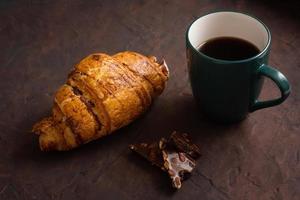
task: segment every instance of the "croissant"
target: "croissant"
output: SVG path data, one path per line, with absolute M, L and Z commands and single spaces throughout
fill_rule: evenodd
M 155 97 L 162 93 L 169 75 L 168 69 L 165 61 L 159 64 L 154 56 L 147 57 L 135 52 L 126 51 L 118 53 L 112 56 L 102 53 L 91 54 L 82 60 L 77 64 L 69 75 L 66 83 L 58 89 L 55 95 L 52 116 L 43 119 L 34 125 L 32 131 L 39 136 L 39 143 L 41 151 L 52 151 L 50 150 L 64 151 L 72 149 L 81 145 L 110 134 L 114 131 L 129 124 L 146 111 Z

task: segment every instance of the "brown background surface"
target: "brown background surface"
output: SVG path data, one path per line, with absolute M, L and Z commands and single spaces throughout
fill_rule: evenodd
M 0 145 L 0 199 L 207 199 L 211 200 L 228 199 L 278 199 L 300 200 L 300 42 L 300 7 L 297 1 L 286 1 L 279 3 L 264 1 L 208 1 L 184 0 L 168 1 L 162 0 L 136 1 L 93 1 L 26 0 L 22 1 L 0 1 L 0 8 Z M 208 121 L 197 110 L 188 82 L 185 55 L 185 31 L 189 23 L 197 17 L 208 12 L 222 9 L 230 9 L 252 13 L 269 26 L 273 37 L 270 64 L 283 72 L 288 78 L 292 86 L 292 94 L 285 103 L 280 106 L 255 112 L 242 123 L 229 126 L 218 125 Z M 30 133 L 33 123 L 50 113 L 54 91 L 66 80 L 67 74 L 73 65 L 85 56 L 93 52 L 105 52 L 112 54 L 126 49 L 165 58 L 171 70 L 171 75 L 167 88 L 145 115 L 131 125 L 118 131 L 114 134 L 73 151 L 62 153 L 44 153 L 39 150 L 36 136 Z M 192 177 L 184 183 L 183 188 L 176 192 L 171 189 L 168 177 L 162 172 L 128 150 L 128 145 L 135 142 L 148 141 L 167 135 L 174 130 L 188 132 L 201 147 L 203 155 L 200 159 Z M 271 98 L 279 94 L 272 82 L 267 81 L 263 91 L 263 98 Z

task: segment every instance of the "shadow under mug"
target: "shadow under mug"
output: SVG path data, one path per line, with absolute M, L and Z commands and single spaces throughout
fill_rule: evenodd
M 287 79 L 282 73 L 268 65 L 268 56 L 270 51 L 271 35 L 269 30 L 262 22 L 255 18 L 246 14 L 235 12 L 222 11 L 208 14 L 197 19 L 188 27 L 186 34 L 187 57 L 189 76 L 194 97 L 199 104 L 202 111 L 210 118 L 216 121 L 228 123 L 242 120 L 251 112 L 280 104 L 287 98 L 290 93 L 290 86 Z M 209 40 L 218 37 L 233 37 L 243 39 L 250 42 L 256 46 L 260 51 L 256 56 L 247 59 L 231 61 L 212 58 L 204 54 L 197 49 L 200 45 Z M 273 100 L 263 101 L 257 101 L 262 87 L 264 75 L 274 81 L 281 91 L 281 97 Z

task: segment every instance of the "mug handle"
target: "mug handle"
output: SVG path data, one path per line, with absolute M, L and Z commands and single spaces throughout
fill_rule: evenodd
M 275 69 L 267 65 L 264 64 L 260 66 L 257 72 L 257 75 L 260 76 L 262 75 L 267 77 L 274 81 L 279 88 L 281 92 L 281 97 L 278 98 L 273 100 L 263 101 L 258 101 L 257 99 L 255 100 L 253 105 L 251 106 L 250 107 L 250 112 L 252 112 L 261 109 L 278 105 L 280 104 L 289 96 L 290 92 L 290 86 L 288 81 L 284 75 L 282 73 Z

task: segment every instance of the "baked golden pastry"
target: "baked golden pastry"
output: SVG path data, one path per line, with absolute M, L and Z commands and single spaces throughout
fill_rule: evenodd
M 61 151 L 69 150 L 109 134 L 118 129 L 127 125 L 141 115 L 148 108 L 155 97 L 162 93 L 169 75 L 168 69 L 165 62 L 159 63 L 154 56 L 147 57 L 135 52 L 126 51 L 118 53 L 112 56 L 102 53 L 98 53 L 92 54 L 82 60 L 76 65 L 74 70 L 69 74 L 67 82 L 59 88 L 55 95 L 52 116 L 45 118 L 34 125 L 33 132 L 39 135 L 39 142 L 41 150 L 46 151 L 56 150 Z

